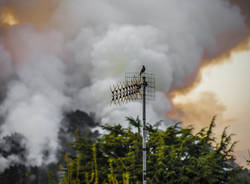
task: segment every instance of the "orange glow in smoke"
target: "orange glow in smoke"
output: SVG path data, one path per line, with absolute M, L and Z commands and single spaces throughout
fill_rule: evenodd
M 179 120 L 185 128 L 190 125 L 194 128 L 194 132 L 208 126 L 210 122 L 211 117 L 215 115 L 217 116 L 216 122 L 217 124 L 215 131 L 215 136 L 219 141 L 221 133 L 226 126 L 233 127 L 230 132 L 238 134 L 236 140 L 240 140 L 240 147 L 236 147 L 235 152 L 236 162 L 242 166 L 247 167 L 245 160 L 247 160 L 241 156 L 249 151 L 249 145 L 246 145 L 247 135 L 240 133 L 246 131 L 242 130 L 246 128 L 245 119 L 239 118 L 237 114 L 231 114 L 225 113 L 228 109 L 232 107 L 226 105 L 217 98 L 217 94 L 212 91 L 214 90 L 204 92 L 199 94 L 193 93 L 195 88 L 197 88 L 202 81 L 202 77 L 204 69 L 210 66 L 217 66 L 224 63 L 232 61 L 230 58 L 232 58 L 232 54 L 238 54 L 250 50 L 250 33 L 249 36 L 235 47 L 217 57 L 210 60 L 203 60 L 202 64 L 198 70 L 194 72 L 193 76 L 189 76 L 192 80 L 187 79 L 185 85 L 184 85 L 177 89 L 173 89 L 165 95 L 170 99 L 173 108 L 171 112 L 166 113 L 167 117 Z
M 179 105 L 180 104 L 176 102 L 176 98 L 177 100 L 179 95 L 180 96 L 186 95 L 190 93 L 199 85 L 202 80 L 202 72 L 206 67 L 219 65 L 224 63 L 228 61 L 230 61 L 230 59 L 229 59 L 233 53 L 239 53 L 243 51 L 248 50 L 250 49 L 250 36 L 247 37 L 247 38 L 240 43 L 235 47 L 228 51 L 210 60 L 203 60 L 202 64 L 201 65 L 198 69 L 198 70 L 193 73 L 193 75 L 189 76 L 186 80 L 186 82 L 184 86 L 182 87 L 173 89 L 169 91 L 167 95 L 171 101 L 174 109 L 172 110 L 175 111 L 175 107 Z M 167 112 L 171 114 L 173 113 L 171 112 Z M 177 118 L 179 117 L 174 117 Z
M 14 15 L 12 11 L 8 8 L 4 8 L 2 11 L 2 13 L 0 15 L 0 22 L 5 25 L 12 26 L 13 26 L 19 23 L 17 19 Z

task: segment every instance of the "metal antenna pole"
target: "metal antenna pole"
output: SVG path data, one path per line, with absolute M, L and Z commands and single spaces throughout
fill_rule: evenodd
M 143 109 L 142 107 L 143 111 L 143 156 L 142 154 L 143 158 L 143 179 L 142 183 L 145 184 L 147 183 L 146 178 L 146 154 L 147 156 L 146 147 L 146 89 L 147 85 L 146 78 L 147 77 L 143 76 L 143 103 L 142 102 Z
M 147 135 L 146 128 L 146 99 L 149 100 L 154 100 L 155 94 L 155 78 L 153 74 L 145 73 L 145 68 L 144 65 L 140 73 L 128 72 L 130 73 L 125 73 L 125 82 L 119 84 L 110 88 L 111 95 L 112 99 L 111 100 L 111 104 L 118 104 L 136 100 L 142 100 L 142 118 L 143 122 L 142 141 L 142 167 L 143 171 L 142 176 L 142 184 L 147 184 L 146 175 L 146 159 L 147 154 L 146 149 L 146 139 Z M 142 88 L 142 93 L 141 91 Z

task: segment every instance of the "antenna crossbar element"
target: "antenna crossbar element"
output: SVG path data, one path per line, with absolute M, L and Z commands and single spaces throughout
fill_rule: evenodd
M 112 95 L 111 103 L 118 104 L 120 104 L 120 102 L 125 102 L 134 100 L 142 98 L 142 93 L 140 89 L 142 84 L 140 80 L 131 80 L 119 84 L 115 86 L 114 85 L 112 89 L 110 86 L 110 90 Z
M 145 93 L 146 96 L 146 100 L 151 101 L 155 100 L 155 75 L 153 74 L 147 73 L 143 73 L 141 76 L 140 73 L 128 72 L 126 72 L 125 75 L 125 81 L 137 80 L 141 81 L 141 84 L 144 76 L 147 83 L 146 91 L 146 95 Z M 143 97 L 141 96 L 142 97 L 137 100 L 142 100 Z

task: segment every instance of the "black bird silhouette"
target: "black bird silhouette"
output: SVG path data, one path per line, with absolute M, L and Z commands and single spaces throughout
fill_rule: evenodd
M 146 70 L 144 64 L 141 70 L 139 75 L 141 76 L 145 71 Z

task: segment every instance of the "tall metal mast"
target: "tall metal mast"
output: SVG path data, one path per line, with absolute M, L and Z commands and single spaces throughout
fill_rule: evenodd
M 142 105 L 143 113 L 142 111 L 143 119 L 143 156 L 142 154 L 143 158 L 143 184 L 146 184 L 147 183 L 146 178 L 146 173 L 147 169 L 146 164 L 146 157 L 147 153 L 146 148 L 146 89 L 147 85 L 146 78 L 147 77 L 143 76 L 142 86 L 143 90 L 143 101 Z
M 147 169 L 146 163 L 147 159 L 146 140 L 147 135 L 146 126 L 146 99 L 151 100 L 153 100 L 155 96 L 155 79 L 153 74 L 149 74 L 145 73 L 145 68 L 144 65 L 140 73 L 126 73 L 125 76 L 125 82 L 119 84 L 110 89 L 112 94 L 112 98 L 111 103 L 118 104 L 122 103 L 120 102 L 125 102 L 137 100 L 142 100 L 142 113 L 143 125 L 142 138 L 143 136 L 142 145 L 142 162 L 143 168 L 142 179 L 142 183 L 145 184 L 147 183 L 146 177 Z M 142 89 L 142 94 L 141 91 L 141 87 Z

